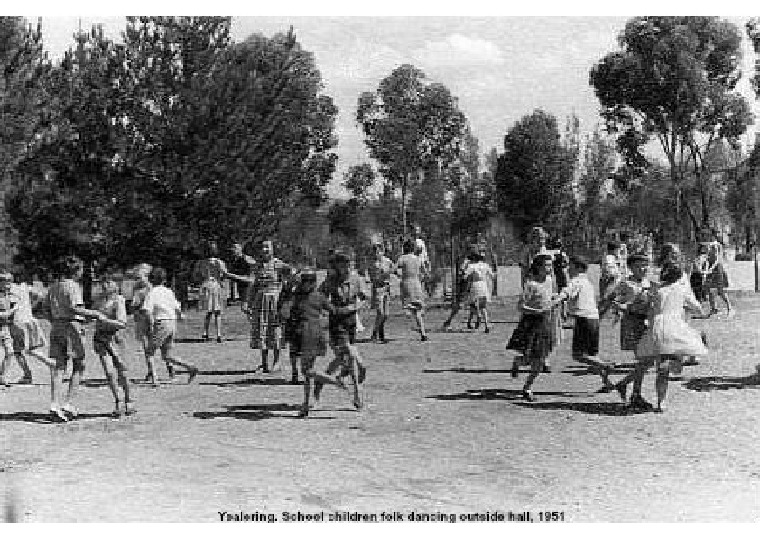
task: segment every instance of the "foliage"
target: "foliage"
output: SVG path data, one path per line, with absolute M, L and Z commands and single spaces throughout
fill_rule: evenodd
M 352 196 L 361 202 L 366 202 L 369 195 L 369 189 L 375 185 L 376 179 L 376 175 L 374 170 L 370 164 L 365 163 L 359 165 L 351 166 L 348 171 L 344 174 L 344 178 L 343 185 L 351 192 Z
M 414 183 L 424 181 L 423 177 L 432 173 L 440 176 L 441 171 L 457 160 L 467 128 L 465 116 L 459 109 L 456 99 L 444 85 L 428 81 L 422 71 L 411 65 L 406 64 L 399 67 L 381 81 L 377 90 L 361 94 L 358 100 L 357 119 L 363 130 L 366 144 L 372 157 L 379 163 L 381 174 L 392 187 L 402 189 L 402 229 L 405 234 L 407 225 L 407 196 Z
M 638 17 L 628 21 L 619 39 L 620 50 L 604 57 L 590 72 L 590 81 L 603 107 L 602 115 L 610 132 L 616 134 L 619 148 L 629 167 L 640 169 L 652 164 L 642 149 L 652 139 L 656 139 L 667 158 L 671 179 L 676 188 L 676 211 L 684 207 L 695 230 L 714 228 L 709 202 L 710 190 L 714 188 L 712 171 L 706 158 L 715 144 L 724 139 L 734 148 L 752 120 L 747 101 L 735 89 L 741 74 L 741 35 L 733 24 L 714 17 Z M 682 195 L 687 182 L 691 180 L 698 196 L 691 200 Z
M 499 210 L 507 216 L 527 226 L 540 223 L 562 227 L 562 220 L 572 198 L 571 185 L 574 167 L 577 156 L 574 144 L 563 141 L 555 117 L 541 110 L 536 110 L 531 114 L 525 116 L 509 129 L 504 139 L 504 152 L 498 158 L 495 182 Z

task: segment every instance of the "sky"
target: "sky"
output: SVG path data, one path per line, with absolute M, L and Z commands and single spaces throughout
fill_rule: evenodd
M 617 37 L 629 17 L 524 17 L 505 16 L 389 17 L 242 16 L 233 18 L 232 38 L 240 42 L 253 33 L 269 36 L 293 26 L 298 40 L 306 50 L 313 52 L 324 81 L 324 92 L 332 97 L 339 110 L 336 126 L 339 162 L 335 180 L 329 189 L 332 196 L 342 196 L 345 192 L 339 185 L 343 174 L 350 166 L 369 161 L 355 118 L 357 98 L 361 92 L 375 90 L 382 78 L 402 63 L 410 63 L 423 70 L 429 79 L 445 84 L 458 99 L 460 108 L 468 117 L 473 134 L 479 139 L 481 155 L 495 147 L 501 152 L 505 133 L 520 118 L 538 108 L 558 116 L 561 126 L 571 113 L 579 117 L 582 131 L 590 132 L 599 125 L 599 105 L 588 81 L 589 69 L 606 54 L 617 49 Z M 46 46 L 55 59 L 73 43 L 72 36 L 80 23 L 85 30 L 95 23 L 102 23 L 107 35 L 118 39 L 126 20 L 116 16 L 43 16 L 43 35 Z M 739 86 L 749 98 L 760 123 L 760 108 L 749 88 L 749 75 L 753 73 L 754 53 L 745 37 L 744 66 L 745 78 Z M 742 28 L 746 18 L 733 16 L 727 18 Z M 745 140 L 754 141 L 754 127 Z

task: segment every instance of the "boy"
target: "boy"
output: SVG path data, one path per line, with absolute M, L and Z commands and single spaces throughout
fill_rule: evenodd
M 293 291 L 293 301 L 286 327 L 286 331 L 290 345 L 291 356 L 299 360 L 304 380 L 304 398 L 299 417 L 307 417 L 309 410 L 309 401 L 312 383 L 312 379 L 319 379 L 319 382 L 334 384 L 345 389 L 345 385 L 339 380 L 316 373 L 314 367 L 317 356 L 324 356 L 326 352 L 326 343 L 322 323 L 322 312 L 333 312 L 333 307 L 325 296 L 316 289 L 316 273 L 312 271 L 303 271 L 300 276 L 300 281 Z
M 142 308 L 147 315 L 151 326 L 151 339 L 147 354 L 151 364 L 150 370 L 155 370 L 152 364 L 155 352 L 160 348 L 162 361 L 185 368 L 188 374 L 188 384 L 192 382 L 198 373 L 198 369 L 194 366 L 185 363 L 171 356 L 171 352 L 176 331 L 176 320 L 182 318 L 181 307 L 172 290 L 165 287 L 166 277 L 166 271 L 162 268 L 156 267 L 151 271 L 149 280 L 152 286 L 143 303 Z M 153 387 L 158 387 L 157 379 L 153 378 Z
M 335 355 L 325 371 L 325 375 L 330 375 L 342 364 L 351 377 L 354 390 L 353 406 L 359 411 L 363 405 L 360 389 L 360 385 L 363 381 L 366 374 L 366 369 L 361 362 L 361 358 L 354 344 L 356 339 L 356 312 L 359 307 L 359 300 L 367 299 L 361 290 L 361 283 L 358 278 L 350 274 L 350 257 L 346 252 L 336 251 L 331 261 L 333 271 L 323 283 L 320 290 L 329 299 L 333 309 L 329 316 L 329 327 L 330 343 Z M 317 378 L 314 390 L 315 400 L 319 400 L 324 380 Z
M 32 279 L 24 277 L 29 275 L 23 271 L 18 273 L 18 283 L 12 283 L 10 287 L 11 294 L 16 298 L 17 308 L 10 329 L 16 360 L 24 371 L 24 375 L 18 384 L 32 384 L 32 375 L 26 360 L 26 354 L 33 356 L 52 369 L 55 365 L 40 350 L 47 344 L 45 338 L 43 330 L 33 315 L 33 300 L 35 304 L 41 300 L 43 294 L 37 291 L 26 282 Z
M 53 418 L 59 421 L 66 421 L 78 417 L 78 410 L 72 403 L 84 372 L 86 356 L 84 342 L 86 333 L 84 324 L 89 320 L 100 320 L 102 316 L 101 312 L 85 308 L 80 283 L 83 273 L 83 262 L 77 256 L 68 256 L 59 262 L 57 273 L 58 279 L 52 283 L 45 301 L 46 309 L 49 313 L 51 322 L 49 358 L 56 362 L 52 382 L 52 392 L 51 413 Z M 60 395 L 63 389 L 63 376 L 69 360 L 69 348 L 73 352 L 72 363 L 72 372 L 65 404 L 60 405 Z
M 468 281 L 470 292 L 470 319 L 468 319 L 468 329 L 473 313 L 476 317 L 476 323 L 475 328 L 477 329 L 482 318 L 485 326 L 485 333 L 489 333 L 487 305 L 490 299 L 493 283 L 494 275 L 490 265 L 484 262 L 484 256 L 482 251 L 474 251 L 470 257 L 473 262 L 466 268 L 465 277 Z
M 374 327 L 370 341 L 380 341 L 382 344 L 387 342 L 385 335 L 385 323 L 389 315 L 390 301 L 390 278 L 394 270 L 393 262 L 389 258 L 384 255 L 383 245 L 379 243 L 375 243 L 373 247 L 375 254 L 375 259 L 371 262 L 368 270 L 372 288 L 371 307 L 375 310 L 376 314 Z
M 608 391 L 611 386 L 608 376 L 614 365 L 598 358 L 599 348 L 599 316 L 593 287 L 587 275 L 588 265 L 587 260 L 574 255 L 570 260 L 570 280 L 566 288 L 559 293 L 559 300 L 568 302 L 568 314 L 575 317 L 572 346 L 572 354 L 573 360 L 589 365 L 594 371 L 600 375 L 603 385 L 602 390 Z
M 130 415 L 135 412 L 130 395 L 129 384 L 125 374 L 127 369 L 124 359 L 123 338 L 118 332 L 126 328 L 127 318 L 125 299 L 120 295 L 117 282 L 108 274 L 103 279 L 103 296 L 97 309 L 103 314 L 103 318 L 97 321 L 93 340 L 94 349 L 100 360 L 115 402 L 113 417 L 118 418 L 122 415 L 117 384 L 122 387 L 125 405 L 124 414 Z

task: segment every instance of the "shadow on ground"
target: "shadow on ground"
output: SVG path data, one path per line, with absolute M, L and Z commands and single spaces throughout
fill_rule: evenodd
M 47 413 L 21 412 L 14 412 L 16 413 L 0 414 L 0 422 L 9 421 L 13 421 L 30 423 L 49 424 L 55 423 L 56 424 L 61 423 L 51 418 L 51 414 Z M 110 418 L 112 417 L 110 413 L 102 413 L 92 414 L 80 413 L 73 422 L 78 422 L 84 420 L 88 420 L 102 418 Z
M 477 374 L 506 374 L 512 371 L 509 369 L 475 369 L 460 367 L 456 368 L 444 369 L 424 369 L 422 373 L 445 373 L 449 372 L 454 373 Z
M 590 414 L 612 416 L 621 416 L 645 413 L 631 408 L 622 402 L 617 403 L 609 402 L 580 402 L 552 401 L 542 402 L 519 402 L 514 404 L 531 409 L 542 410 L 563 410 Z M 547 395 L 547 393 L 536 392 L 535 396 Z
M 274 418 L 298 419 L 297 412 L 301 409 L 300 405 L 279 403 L 271 404 L 246 405 L 238 406 L 226 406 L 226 410 L 213 412 L 209 411 L 193 412 L 193 417 L 206 420 L 206 419 L 229 418 L 256 421 Z M 320 410 L 312 410 L 308 419 L 333 419 L 333 417 L 327 416 L 323 417 L 313 415 Z
M 699 377 L 695 377 L 686 382 L 684 385 L 687 389 L 697 391 L 725 390 L 729 389 L 760 388 L 760 375 L 752 375 L 744 377 L 723 377 L 719 376 Z
M 466 392 L 454 394 L 443 394 L 428 396 L 425 398 L 445 401 L 466 400 L 522 400 L 522 390 L 489 388 L 479 389 L 467 390 Z M 556 392 L 534 392 L 536 396 L 544 396 L 579 397 L 587 397 L 590 395 L 586 392 L 570 392 L 558 391 Z
M 245 379 L 227 382 L 198 382 L 199 385 L 208 385 L 221 387 L 228 386 L 247 386 L 260 385 L 267 386 L 302 385 L 301 381 L 296 384 L 292 384 L 289 379 L 279 378 L 252 378 L 250 379 Z

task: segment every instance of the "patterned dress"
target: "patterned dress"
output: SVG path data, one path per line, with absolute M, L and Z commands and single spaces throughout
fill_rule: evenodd
M 620 282 L 612 292 L 611 299 L 619 303 L 628 305 L 621 319 L 620 340 L 620 349 L 626 351 L 635 351 L 639 341 L 647 329 L 647 319 L 650 301 L 651 282 L 645 278 L 641 281 L 637 281 L 633 278 L 628 278 L 626 281 Z
M 223 311 L 226 298 L 222 284 L 224 271 L 226 273 L 226 265 L 221 259 L 215 258 L 209 258 L 199 262 L 197 271 L 202 280 L 200 291 L 200 306 L 207 312 L 219 312 Z
M 421 310 L 424 307 L 425 297 L 421 282 L 422 262 L 420 258 L 414 254 L 404 254 L 398 259 L 397 266 L 401 273 L 401 295 L 403 306 Z
M 278 310 L 280 295 L 283 284 L 283 273 L 289 266 L 277 258 L 273 258 L 258 265 L 254 271 L 254 283 L 248 289 L 247 303 L 250 314 L 251 328 L 251 340 L 250 345 L 252 349 L 273 350 L 281 349 L 282 331 Z

